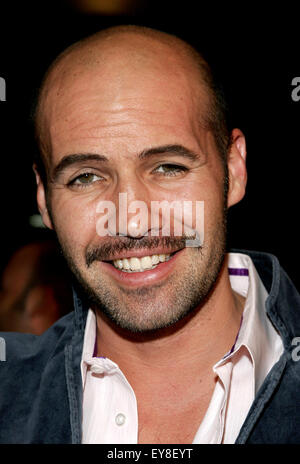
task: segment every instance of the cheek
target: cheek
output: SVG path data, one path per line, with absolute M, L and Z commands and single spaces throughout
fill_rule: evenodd
M 224 183 L 221 176 L 204 176 L 193 190 L 193 198 L 198 200 L 199 204 L 197 208 L 197 224 L 193 219 L 193 226 L 196 227 L 204 244 L 211 245 L 219 231 L 223 230 L 224 214 Z
M 54 193 L 51 200 L 51 206 L 52 214 L 55 230 L 61 243 L 70 250 L 72 254 L 85 250 L 88 244 L 95 239 L 96 231 L 96 206 L 95 202 L 90 201 L 86 198 L 75 196 L 70 197 L 70 196 L 57 193 Z
M 194 233 L 195 228 L 198 231 L 201 241 L 211 242 L 218 229 L 222 227 L 224 210 L 224 185 L 221 175 L 213 175 L 209 172 L 203 172 L 203 173 L 195 175 L 193 179 L 189 178 L 189 182 L 180 183 L 180 187 L 174 187 L 174 189 L 160 191 L 158 190 L 151 192 L 151 199 L 160 201 L 165 200 L 170 204 L 178 201 L 181 205 L 181 210 L 176 210 L 176 213 L 172 210 L 171 228 L 174 235 L 181 235 L 183 229 L 187 235 Z M 175 222 L 178 228 L 176 229 Z

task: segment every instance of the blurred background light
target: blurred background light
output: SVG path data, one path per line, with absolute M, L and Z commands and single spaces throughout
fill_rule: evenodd
M 69 0 L 69 3 L 78 10 L 83 13 L 91 14 L 108 15 L 117 15 L 130 14 L 134 13 L 137 9 L 143 5 L 144 1 L 142 0 Z

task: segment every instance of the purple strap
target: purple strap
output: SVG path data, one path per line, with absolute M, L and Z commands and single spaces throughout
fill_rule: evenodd
M 229 274 L 229 275 L 242 276 L 248 276 L 249 274 L 249 272 L 247 268 L 228 268 Z

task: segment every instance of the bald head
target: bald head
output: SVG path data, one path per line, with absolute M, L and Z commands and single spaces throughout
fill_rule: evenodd
M 183 98 L 194 100 L 196 111 L 194 117 L 201 126 L 212 131 L 218 150 L 224 160 L 229 144 L 229 132 L 226 124 L 225 105 L 221 95 L 215 86 L 209 66 L 198 52 L 191 46 L 175 36 L 149 28 L 134 26 L 118 26 L 103 30 L 71 46 L 61 53 L 49 68 L 41 87 L 36 109 L 35 118 L 36 135 L 42 158 L 36 163 L 41 175 L 44 168 L 48 171 L 52 150 L 51 132 L 56 113 L 66 105 L 66 99 L 71 100 L 80 93 L 78 82 L 84 83 L 81 87 L 84 94 L 85 86 L 95 88 L 95 92 L 101 92 L 104 99 L 117 100 L 122 88 L 142 86 L 151 92 L 151 86 L 160 85 L 168 91 L 177 93 L 179 88 Z

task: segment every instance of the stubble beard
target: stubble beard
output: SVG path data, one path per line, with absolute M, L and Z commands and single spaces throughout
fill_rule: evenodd
M 91 307 L 102 313 L 115 325 L 130 332 L 139 333 L 152 332 L 172 326 L 192 313 L 201 309 L 201 305 L 206 301 L 212 291 L 220 273 L 224 261 L 226 250 L 226 211 L 216 225 L 214 230 L 210 235 L 214 238 L 208 245 L 197 248 L 190 248 L 183 251 L 189 255 L 188 259 L 180 260 L 185 262 L 182 267 L 178 263 L 168 279 L 164 282 L 149 286 L 140 287 L 136 289 L 130 289 L 120 286 L 113 288 L 110 281 L 106 279 L 105 275 L 100 275 L 96 260 L 92 270 L 84 275 L 65 243 L 61 243 L 63 253 L 72 271 L 83 290 Z

